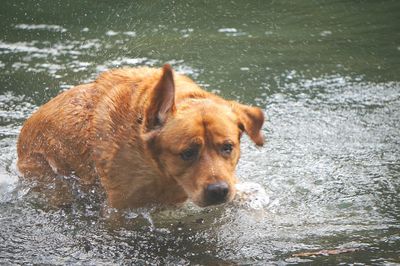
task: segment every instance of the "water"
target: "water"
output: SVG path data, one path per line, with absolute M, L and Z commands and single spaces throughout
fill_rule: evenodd
M 98 265 L 121 264 L 245 264 L 350 263 L 381 264 L 400 263 L 400 86 L 400 2 L 396 1 L 160 1 L 90 1 L 19 1 L 3 0 L 0 12 L 0 264 L 81 264 Z M 22 123 L 36 108 L 72 85 L 93 80 L 100 72 L 113 67 L 145 65 L 160 66 L 166 62 L 171 63 L 175 69 L 192 77 L 205 88 L 227 98 L 259 106 L 265 110 L 267 121 L 263 129 L 268 141 L 264 148 L 255 148 L 246 137 L 242 145 L 243 154 L 237 172 L 243 181 L 258 187 L 258 192 L 224 207 L 199 209 L 189 204 L 179 210 L 134 210 L 122 219 L 114 219 L 112 211 L 104 211 L 96 195 L 78 196 L 71 209 L 54 209 L 18 181 L 16 170 L 16 140 Z M 317 252 L 323 249 L 352 251 L 335 255 L 298 257 L 293 255 L 303 252 Z

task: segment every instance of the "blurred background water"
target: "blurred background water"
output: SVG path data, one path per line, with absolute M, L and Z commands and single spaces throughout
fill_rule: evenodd
M 351 263 L 380 264 L 400 263 L 400 200 L 400 1 L 343 1 L 273 1 L 269 0 L 247 1 L 120 1 L 2 0 L 0 11 L 0 264 L 78 264 L 99 265 L 122 264 L 243 264 Z M 243 154 L 237 172 L 243 181 L 256 183 L 264 188 L 270 199 L 262 210 L 234 205 L 202 210 L 190 206 L 164 214 L 146 210 L 137 210 L 129 214 L 123 225 L 116 225 L 99 212 L 98 203 L 82 199 L 70 210 L 56 210 L 49 208 L 39 198 L 26 195 L 29 188 L 19 186 L 16 170 L 16 140 L 23 121 L 39 106 L 70 86 L 93 80 L 100 72 L 114 67 L 147 65 L 157 67 L 168 62 L 178 71 L 191 77 L 204 88 L 224 97 L 264 108 L 267 118 L 264 130 L 267 140 L 265 148 L 257 149 L 245 138 L 242 145 Z M 318 257 L 295 257 L 296 252 L 351 249 L 348 253 Z

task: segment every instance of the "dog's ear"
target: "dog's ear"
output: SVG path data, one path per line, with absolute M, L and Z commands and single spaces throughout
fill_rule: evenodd
M 169 115 L 175 112 L 175 89 L 173 75 L 173 70 L 169 64 L 165 64 L 163 67 L 161 76 L 158 82 L 152 90 L 149 100 L 149 105 L 146 111 L 146 123 L 149 130 L 157 128 L 163 125 Z
M 243 105 L 236 102 L 231 102 L 232 109 L 236 113 L 238 117 L 239 125 L 238 125 L 241 130 L 246 132 L 253 142 L 258 146 L 263 146 L 264 142 L 264 137 L 261 130 L 264 122 L 264 114 L 260 108 Z

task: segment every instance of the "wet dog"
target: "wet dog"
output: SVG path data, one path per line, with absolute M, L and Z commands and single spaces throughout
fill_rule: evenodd
M 92 83 L 77 86 L 60 94 L 37 110 L 24 124 L 18 139 L 18 169 L 25 178 L 47 182 L 57 176 L 75 175 L 83 186 L 91 186 L 98 180 L 106 193 L 109 206 L 120 209 L 140 207 L 152 204 L 171 205 L 182 203 L 189 198 L 196 204 L 203 207 L 228 202 L 234 197 L 236 178 L 234 172 L 240 156 L 240 139 L 244 131 L 255 144 L 261 146 L 264 142 L 261 130 L 264 120 L 263 112 L 259 108 L 243 105 L 233 101 L 229 101 L 203 90 L 188 77 L 174 73 L 168 64 L 161 69 L 147 68 L 128 68 L 112 70 L 102 74 Z

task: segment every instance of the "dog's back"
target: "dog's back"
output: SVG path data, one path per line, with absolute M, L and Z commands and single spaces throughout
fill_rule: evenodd
M 92 122 L 94 111 L 101 94 L 92 82 L 91 84 L 81 85 L 62 93 L 41 107 L 25 122 L 19 136 L 18 143 L 18 168 L 24 177 L 47 178 L 52 177 L 57 174 L 64 175 L 68 175 L 73 171 L 82 176 L 86 176 L 90 181 L 93 170 L 93 164 L 90 158 L 91 150 Z
M 160 78 L 161 70 L 145 67 L 141 68 L 129 68 L 112 70 L 101 74 L 95 82 L 74 87 L 60 94 L 38 109 L 24 124 L 18 139 L 18 169 L 24 177 L 45 178 L 50 178 L 56 175 L 67 175 L 74 173 L 86 184 L 94 183 L 96 176 L 93 156 L 95 152 L 102 162 L 107 161 L 107 154 L 112 155 L 112 144 L 117 145 L 122 141 L 127 141 L 121 135 L 126 134 L 127 130 L 123 128 L 127 122 L 133 126 L 129 133 L 134 140 L 133 134 L 138 134 L 138 128 L 134 127 L 135 123 L 140 122 L 141 104 L 145 98 L 151 85 Z M 127 121 L 115 121 L 119 119 Z M 120 123 L 116 126 L 112 123 Z M 102 152 L 106 153 L 99 157 Z

